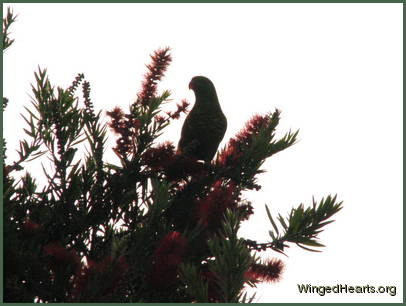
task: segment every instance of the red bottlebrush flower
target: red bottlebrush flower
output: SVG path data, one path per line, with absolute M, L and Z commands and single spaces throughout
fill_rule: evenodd
M 84 81 L 82 85 L 84 102 L 85 106 L 85 114 L 89 119 L 93 120 L 95 119 L 93 103 L 91 102 L 90 95 L 90 83 L 86 81 Z M 84 77 L 83 73 L 82 76 Z
M 177 104 L 177 110 L 173 112 L 167 112 L 167 115 L 172 119 L 179 119 L 181 113 L 185 113 L 185 115 L 188 111 L 187 109 L 189 105 L 189 102 L 185 99 L 183 99 L 180 104 Z
M 243 151 L 247 148 L 252 144 L 252 137 L 259 134 L 260 130 L 266 127 L 270 124 L 271 120 L 270 116 L 255 115 L 248 121 L 243 129 L 233 138 L 231 138 L 225 150 L 220 153 L 217 161 L 220 165 L 225 166 L 232 166 L 236 164 L 243 155 Z
M 139 129 L 141 126 L 141 121 L 139 119 L 129 118 L 129 120 L 131 123 L 131 127 L 135 129 L 135 130 L 139 130 Z
M 21 231 L 23 236 L 23 238 L 30 238 L 37 234 L 38 233 L 40 229 L 40 225 L 34 222 L 29 219 L 26 219 L 23 223 L 21 227 Z
M 221 188 L 221 181 L 218 181 L 213 184 L 212 190 L 207 196 L 207 197 L 199 201 L 197 205 L 197 217 L 200 224 L 216 229 L 220 226 L 223 215 L 227 208 L 233 208 L 236 204 L 234 197 L 235 184 L 231 182 L 226 188 Z
M 149 280 L 154 284 L 158 286 L 165 286 L 170 284 L 175 281 L 178 273 L 178 265 L 182 262 L 187 246 L 187 240 L 178 232 L 174 231 L 169 233 L 161 239 L 153 255 L 153 263 L 151 273 L 149 276 Z
M 258 115 L 254 115 L 246 125 L 245 128 L 248 133 L 252 135 L 254 135 L 258 134 L 260 130 L 269 124 L 270 118 L 267 116 L 260 115 L 256 114 Z
M 133 152 L 133 138 L 136 136 L 141 124 L 139 120 L 133 118 L 129 115 L 125 115 L 120 107 L 116 107 L 110 112 L 106 112 L 107 115 L 111 117 L 111 122 L 110 120 L 109 127 L 119 136 L 115 150 L 115 151 L 122 155 L 124 155 Z
M 106 112 L 107 115 L 111 117 L 111 122 L 110 120 L 109 126 L 119 137 L 116 142 L 117 144 L 115 150 L 116 151 L 123 155 L 124 154 L 133 153 L 134 147 L 133 149 L 134 139 L 137 135 L 140 127 L 141 127 L 141 123 L 139 119 L 134 118 L 130 115 L 124 113 L 120 107 L 116 107 L 110 112 Z
M 86 295 L 86 291 L 88 287 L 92 285 L 93 282 L 97 281 L 97 276 L 101 276 L 105 273 L 107 269 L 111 264 L 112 260 L 110 256 L 106 256 L 103 260 L 99 262 L 95 262 L 89 259 L 86 266 L 82 266 L 82 267 L 75 276 L 73 286 L 72 295 L 71 293 L 72 300 L 76 300 L 82 295 Z M 103 281 L 103 286 L 107 285 Z M 111 276 L 110 274 L 108 280 Z
M 282 273 L 284 269 L 284 265 L 282 261 L 278 259 L 272 259 L 263 264 L 255 264 L 251 265 L 247 272 L 245 274 L 246 279 L 250 281 L 258 281 L 275 282 L 280 280 Z
M 237 164 L 239 160 L 243 155 L 241 148 L 239 148 L 233 143 L 236 143 L 235 139 L 231 139 L 228 145 L 224 150 L 219 153 L 217 161 L 220 165 L 225 166 L 230 166 L 235 165 Z
M 76 274 L 72 294 L 72 298 L 73 300 L 77 299 L 80 295 L 84 294 L 93 281 L 97 287 L 102 288 L 99 293 L 102 296 L 113 293 L 117 288 L 124 275 L 129 270 L 129 266 L 124 256 L 122 256 L 115 261 L 110 256 L 106 256 L 102 261 L 96 262 L 89 260 L 87 267 L 83 266 L 81 270 Z M 101 286 L 100 284 L 100 280 L 104 280 Z
M 165 117 L 158 115 L 156 117 L 155 115 L 155 120 L 158 124 L 162 124 L 166 121 Z
M 186 99 L 182 99 L 181 103 L 179 104 L 177 104 L 177 112 L 183 113 L 187 113 L 188 110 L 186 109 L 188 108 L 190 104 Z
M 150 100 L 156 95 L 157 87 L 157 82 L 162 79 L 167 68 L 172 60 L 170 53 L 169 55 L 170 47 L 165 48 L 156 50 L 152 56 L 151 54 L 152 63 L 146 66 L 148 70 L 144 76 L 144 80 L 142 83 L 142 89 L 140 93 L 138 93 L 138 102 L 144 106 L 148 105 Z
M 182 260 L 182 258 L 186 250 L 187 244 L 186 238 L 184 238 L 178 231 L 174 231 L 169 233 L 161 239 L 159 243 L 157 248 L 154 253 L 154 256 L 157 261 L 165 261 L 164 265 L 165 264 L 172 265 L 178 265 Z
M 165 142 L 157 147 L 148 149 L 143 155 L 142 158 L 143 162 L 154 171 L 161 171 L 165 174 L 168 181 L 176 181 L 191 175 L 197 177 L 200 175 L 206 175 L 205 169 L 203 164 L 194 159 L 188 158 L 184 156 L 178 155 L 175 154 L 174 148 L 173 144 L 169 142 Z
M 49 256 L 50 262 L 50 266 L 55 269 L 58 268 L 72 265 L 76 269 L 80 264 L 80 258 L 74 250 L 69 250 L 64 247 L 56 243 L 52 243 L 44 246 L 43 251 L 44 255 Z
M 121 123 L 124 118 L 124 113 L 121 108 L 117 106 L 111 111 L 107 111 L 106 113 L 110 118 L 111 116 L 111 121 L 109 124 L 109 125 L 116 133 L 120 133 Z
M 153 170 L 156 171 L 165 169 L 171 161 L 171 160 L 175 154 L 173 144 L 169 142 L 165 142 L 157 147 L 148 149 L 142 156 L 143 162 Z

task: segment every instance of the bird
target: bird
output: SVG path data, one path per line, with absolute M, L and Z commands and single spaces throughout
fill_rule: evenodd
M 203 76 L 194 76 L 189 83 L 189 89 L 193 90 L 195 95 L 195 104 L 187 116 L 182 127 L 180 141 L 179 139 L 177 152 L 185 156 L 199 160 L 202 160 L 206 163 L 210 163 L 216 153 L 218 147 L 223 138 L 227 128 L 227 121 L 226 117 L 223 113 L 219 102 L 215 87 L 211 80 Z

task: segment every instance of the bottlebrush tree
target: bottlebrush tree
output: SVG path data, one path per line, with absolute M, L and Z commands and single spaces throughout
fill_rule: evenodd
M 69 88 L 53 87 L 45 69 L 38 69 L 32 89 L 32 104 L 24 113 L 26 139 L 20 141 L 17 161 L 3 164 L 4 247 L 4 302 L 249 302 L 253 300 L 244 293 L 245 286 L 255 286 L 260 282 L 274 282 L 280 278 L 285 264 L 278 258 L 260 258 L 259 252 L 269 249 L 283 253 L 291 242 L 312 251 L 322 246 L 316 236 L 342 206 L 335 196 L 328 196 L 306 208 L 302 205 L 292 209 L 286 218 L 280 215 L 275 219 L 266 207 L 272 228 L 269 241 L 261 242 L 246 239 L 237 234 L 242 222 L 248 222 L 255 209 L 242 195 L 243 191 L 261 189 L 256 177 L 265 170 L 260 168 L 266 159 L 294 144 L 298 133 L 290 132 L 278 140 L 274 135 L 280 119 L 279 110 L 262 115 L 256 115 L 222 148 L 210 164 L 177 154 L 172 142 L 157 143 L 157 139 L 172 122 L 188 111 L 188 102 L 182 100 L 170 111 L 163 111 L 162 105 L 169 102 L 170 91 L 158 92 L 158 85 L 172 59 L 168 47 L 154 52 L 143 81 L 142 88 L 133 104 L 127 110 L 117 107 L 107 112 L 110 121 L 107 126 L 101 121 L 101 112 L 95 112 L 91 96 L 91 86 L 80 73 Z M 40 184 L 30 171 L 30 160 L 42 157 L 47 161 L 46 182 Z M 109 164 L 104 158 L 107 136 L 111 131 L 117 142 L 113 149 L 119 160 L 118 164 Z M 10 10 L 3 21 L 3 51 L 11 45 L 7 30 L 15 18 Z M 6 148 L 3 142 L 3 156 L 5 161 Z M 8 100 L 3 97 L 3 109 Z

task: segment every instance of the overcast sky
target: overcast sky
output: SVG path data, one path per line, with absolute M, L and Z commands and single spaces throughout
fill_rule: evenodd
M 335 216 L 336 222 L 327 226 L 319 238 L 327 247 L 320 253 L 308 252 L 292 245 L 287 251 L 288 257 L 281 257 L 286 264 L 286 270 L 280 283 L 259 285 L 256 302 L 403 302 L 402 207 L 402 118 L 403 51 L 402 40 L 402 3 L 394 4 L 10 4 L 19 19 L 10 29 L 15 42 L 3 56 L 3 93 L 10 101 L 4 116 L 4 134 L 8 144 L 9 162 L 16 159 L 15 150 L 23 133 L 24 121 L 18 116 L 29 103 L 30 83 L 34 82 L 34 72 L 38 67 L 47 68 L 52 84 L 67 88 L 78 73 L 83 72 L 92 87 L 91 97 L 96 109 L 110 110 L 116 105 L 126 108 L 136 97 L 149 55 L 158 48 L 168 46 L 172 48 L 173 61 L 159 89 L 171 89 L 174 104 L 184 98 L 194 103 L 193 93 L 187 89 L 193 75 L 205 75 L 215 83 L 222 108 L 228 120 L 228 129 L 222 145 L 238 132 L 251 116 L 278 108 L 283 111 L 278 136 L 290 130 L 300 129 L 299 143 L 276 155 L 264 164 L 267 173 L 260 175 L 261 191 L 246 194 L 254 202 L 255 214 L 243 227 L 241 234 L 249 238 L 266 242 L 270 227 L 263 204 L 268 204 L 272 212 L 286 215 L 292 207 L 303 203 L 310 206 L 313 195 L 317 201 L 329 194 L 338 194 L 339 200 L 344 200 L 344 209 Z M 397 286 L 396 297 L 388 294 L 299 294 L 297 284 L 333 286 L 337 284 L 352 286 Z M 183 117 L 163 135 L 162 140 L 178 141 Z M 277 255 L 267 252 L 264 257 Z

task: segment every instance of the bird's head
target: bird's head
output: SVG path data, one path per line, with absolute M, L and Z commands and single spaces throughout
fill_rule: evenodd
M 201 76 L 196 76 L 191 79 L 191 80 L 189 84 L 189 89 L 191 89 L 194 91 L 196 95 L 204 95 L 204 96 L 216 94 L 215 88 L 212 82 L 207 77 Z

